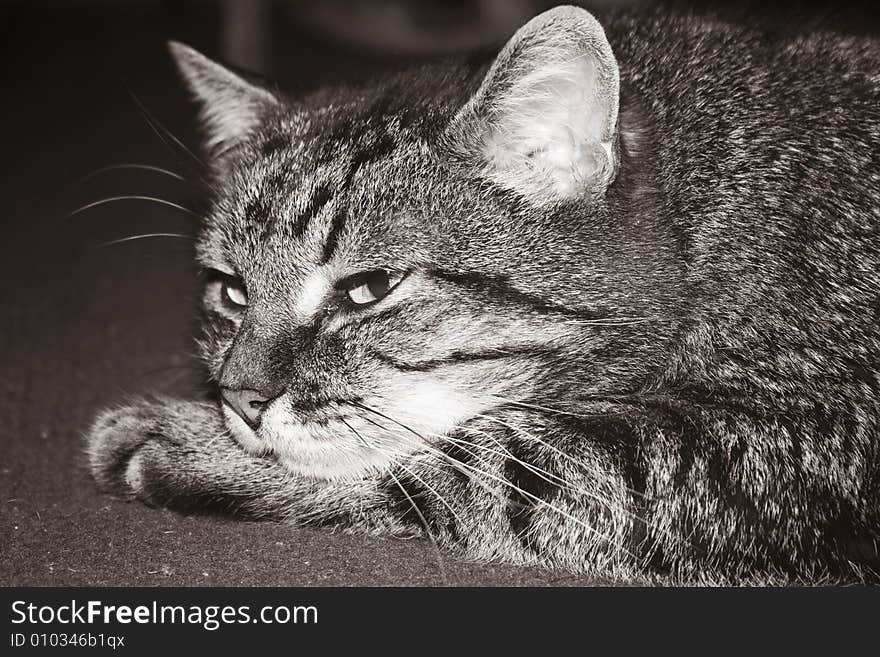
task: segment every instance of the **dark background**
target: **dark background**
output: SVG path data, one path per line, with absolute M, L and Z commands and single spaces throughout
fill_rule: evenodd
M 109 202 L 69 216 L 85 204 L 114 196 L 141 195 L 167 200 L 197 212 L 204 201 L 197 150 L 193 112 L 173 72 L 163 45 L 169 37 L 187 42 L 207 53 L 272 77 L 294 93 L 340 81 L 360 82 L 378 72 L 416 59 L 503 42 L 524 19 L 555 2 L 491 0 L 447 3 L 140 1 L 7 2 L 0 4 L 0 40 L 3 50 L 0 230 L 0 585 L 230 585 L 585 584 L 598 582 L 532 569 L 462 563 L 447 555 L 440 561 L 427 543 L 382 540 L 203 517 L 186 517 L 98 495 L 84 467 L 82 436 L 97 408 L 147 391 L 194 396 L 201 387 L 201 374 L 193 357 L 197 280 L 190 257 L 197 221 L 184 211 L 140 199 Z M 783 2 L 605 2 L 589 8 L 635 3 L 643 8 L 719 14 L 726 19 L 784 31 L 826 29 L 853 34 L 876 33 L 880 18 L 876 3 Z M 140 169 L 99 170 L 123 162 L 163 167 L 185 179 Z M 147 238 L 101 247 L 108 241 L 156 231 L 184 237 Z

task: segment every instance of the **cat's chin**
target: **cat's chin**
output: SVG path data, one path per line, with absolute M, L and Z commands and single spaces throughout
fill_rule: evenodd
M 223 405 L 222 410 L 226 424 L 234 438 L 247 453 L 256 456 L 273 455 L 281 465 L 294 474 L 311 478 L 329 480 L 343 480 L 358 479 L 373 473 L 389 469 L 393 464 L 393 460 L 385 451 L 368 447 L 359 441 L 346 437 L 350 430 L 342 423 L 322 425 L 296 423 L 271 417 L 265 418 L 258 432 L 253 431 L 235 412 Z

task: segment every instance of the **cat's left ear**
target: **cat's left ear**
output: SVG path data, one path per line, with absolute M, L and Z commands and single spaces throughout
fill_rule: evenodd
M 186 45 L 171 40 L 168 47 L 184 82 L 200 106 L 200 114 L 206 138 L 206 146 L 209 152 L 218 153 L 230 146 L 244 141 L 256 130 L 267 115 L 280 105 L 280 100 L 269 91 L 248 81 Z
M 519 192 L 533 202 L 541 203 L 603 193 L 614 178 L 617 166 L 616 138 L 619 100 L 619 75 L 617 63 L 602 27 L 594 17 L 583 9 L 563 6 L 540 14 L 518 30 L 498 55 L 478 90 L 452 123 L 451 137 L 457 149 L 477 158 L 481 173 L 500 186 Z

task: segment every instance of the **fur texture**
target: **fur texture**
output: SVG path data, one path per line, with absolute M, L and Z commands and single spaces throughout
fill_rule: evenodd
M 491 67 L 451 63 L 411 72 L 358 90 L 339 89 L 292 101 L 254 86 L 181 46 L 177 61 L 204 111 L 214 160 L 216 196 L 198 243 L 199 262 L 211 273 L 205 291 L 204 360 L 219 387 L 263 391 L 269 401 L 256 430 L 227 406 L 155 399 L 102 413 L 89 434 L 89 452 L 96 481 L 109 492 L 181 509 L 219 508 L 246 516 L 404 536 L 423 534 L 470 557 L 626 576 L 661 571 L 683 579 L 720 577 L 729 582 L 762 573 L 799 580 L 876 578 L 880 516 L 880 48 L 876 42 L 821 34 L 782 41 L 707 20 L 615 17 L 601 27 L 584 11 L 565 7 L 542 15 L 520 30 Z M 377 270 L 397 283 L 373 304 L 354 305 L 346 292 Z M 560 133 L 568 153 L 553 160 Z M 587 121 L 572 108 L 579 102 L 591 111 Z

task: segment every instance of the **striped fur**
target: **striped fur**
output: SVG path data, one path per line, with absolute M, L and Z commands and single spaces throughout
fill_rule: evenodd
M 459 63 L 415 70 L 359 90 L 337 89 L 291 102 L 212 68 L 196 53 L 178 48 L 178 60 L 194 91 L 212 110 L 250 114 L 208 126 L 219 189 L 198 244 L 201 265 L 224 273 L 206 284 L 204 358 L 215 383 L 277 391 L 257 431 L 217 405 L 171 400 L 149 401 L 101 413 L 90 433 L 89 451 L 95 478 L 107 491 L 177 508 L 221 507 L 241 515 L 402 536 L 429 534 L 440 544 L 474 558 L 632 577 L 659 571 L 686 580 L 746 581 L 758 572 L 794 580 L 876 579 L 880 517 L 880 115 L 880 45 L 821 34 L 786 41 L 703 20 L 618 17 L 604 23 L 620 79 L 619 114 L 613 119 L 613 175 L 573 193 L 533 182 L 504 184 L 481 135 L 497 126 L 478 101 L 516 111 L 498 92 L 493 75 L 533 75 L 546 57 L 530 59 L 529 40 L 554 44 L 554 31 L 594 24 L 582 10 L 563 9 L 540 16 L 519 32 L 505 52 L 517 53 L 515 70 Z M 400 272 L 402 279 L 384 299 L 363 309 L 346 302 L 345 282 L 377 268 Z M 247 310 L 232 308 L 222 298 L 222 275 L 240 275 L 248 290 Z M 607 44 L 584 53 L 600 58 Z

